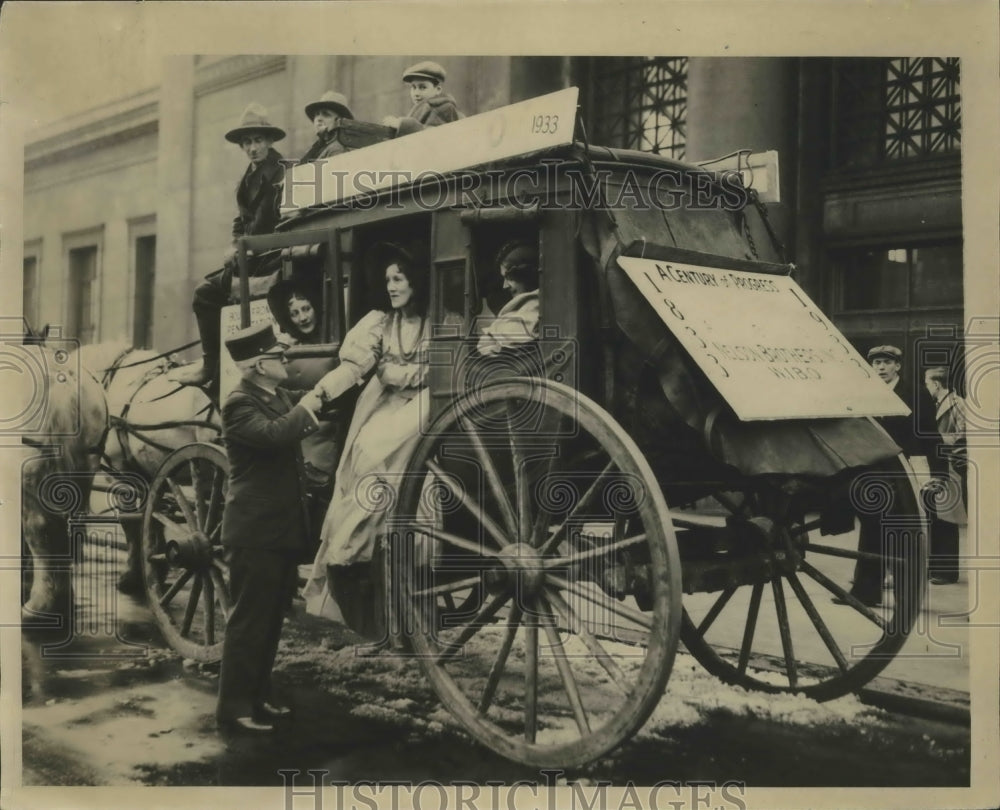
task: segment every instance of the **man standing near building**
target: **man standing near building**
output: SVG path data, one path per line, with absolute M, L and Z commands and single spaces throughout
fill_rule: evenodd
M 239 125 L 225 133 L 226 140 L 240 146 L 250 161 L 236 189 L 237 214 L 232 227 L 232 244 L 225 254 L 223 267 L 207 276 L 195 291 L 192 306 L 196 317 L 204 356 L 202 362 L 173 371 L 170 378 L 184 385 L 217 385 L 220 344 L 220 311 L 229 301 L 233 276 L 236 269 L 236 242 L 240 237 L 272 233 L 279 218 L 279 195 L 285 172 L 281 154 L 272 148 L 273 143 L 286 137 L 283 130 L 269 123 L 266 109 L 261 104 L 251 103 L 244 112 Z
M 315 391 L 289 391 L 277 387 L 288 378 L 282 345 L 278 343 L 270 323 L 241 329 L 225 343 L 243 378 L 223 405 L 222 420 L 230 471 L 222 524 L 222 539 L 229 560 L 232 607 L 225 633 L 216 717 L 221 731 L 243 734 L 261 734 L 273 731 L 273 723 L 289 716 L 290 710 L 271 699 L 271 674 L 283 621 L 297 586 L 297 560 L 308 533 L 305 473 L 299 441 L 319 429 L 316 412 L 321 408 L 321 396 Z
M 951 390 L 948 383 L 948 369 L 943 366 L 926 369 L 924 377 L 925 386 L 936 404 L 935 420 L 938 437 L 928 454 L 928 463 L 932 476 L 925 488 L 925 505 L 930 516 L 930 582 L 936 585 L 953 584 L 958 581 L 959 525 L 965 521 L 965 506 L 967 502 L 966 406 L 964 400 Z
M 889 385 L 912 412 L 906 416 L 892 416 L 876 417 L 878 421 L 907 457 L 922 453 L 922 444 L 919 433 L 914 427 L 917 411 L 913 386 L 903 381 L 900 375 L 903 353 L 898 347 L 891 345 L 880 345 L 869 350 L 867 357 L 873 369 L 882 381 Z M 850 594 L 866 605 L 872 608 L 881 604 L 884 579 L 884 567 L 882 561 L 872 556 L 856 561 L 853 583 Z M 883 553 L 881 523 L 878 516 L 862 515 L 859 519 L 858 552 L 879 555 Z M 836 604 L 845 604 L 844 599 L 834 598 Z

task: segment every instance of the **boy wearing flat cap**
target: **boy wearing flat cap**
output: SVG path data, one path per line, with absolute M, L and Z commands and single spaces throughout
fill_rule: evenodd
M 381 123 L 396 130 L 396 137 L 459 120 L 465 116 L 458 110 L 455 99 L 442 88 L 447 74 L 442 66 L 432 61 L 422 61 L 408 68 L 403 75 L 403 80 L 409 87 L 409 92 L 413 106 L 406 117 L 386 116 Z
M 271 673 L 285 614 L 297 586 L 297 558 L 308 537 L 305 476 L 300 440 L 318 430 L 317 412 L 322 404 L 318 391 L 291 391 L 278 386 L 287 379 L 283 346 L 279 344 L 269 323 L 242 329 L 225 342 L 243 377 L 224 404 L 222 414 L 224 439 L 230 467 L 221 534 L 229 562 L 232 607 L 225 632 L 216 716 L 221 731 L 239 734 L 263 734 L 272 731 L 275 723 L 289 716 L 291 710 L 276 703 L 271 696 Z
M 212 273 L 196 288 L 192 305 L 196 317 L 203 350 L 203 361 L 172 372 L 169 377 L 180 384 L 202 386 L 210 383 L 216 391 L 220 339 L 220 311 L 229 301 L 232 279 L 235 268 L 236 242 L 240 237 L 272 233 L 278 221 L 280 189 L 284 176 L 282 157 L 271 145 L 284 138 L 286 133 L 269 122 L 267 110 L 260 104 L 252 103 L 246 108 L 238 125 L 224 134 L 226 140 L 239 146 L 250 161 L 236 189 L 237 214 L 232 227 L 232 246 L 224 253 L 224 267 Z
M 305 113 L 313 124 L 317 139 L 297 163 L 301 164 L 330 157 L 347 151 L 336 136 L 342 118 L 353 119 L 354 117 L 343 94 L 331 90 L 324 93 L 319 100 L 306 104 Z

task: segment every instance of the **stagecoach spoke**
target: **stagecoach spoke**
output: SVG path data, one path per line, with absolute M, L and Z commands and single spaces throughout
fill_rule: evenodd
M 481 577 L 478 573 L 477 575 L 463 579 L 419 590 L 413 592 L 413 596 L 428 596 L 434 594 L 442 594 L 448 602 L 448 607 L 453 610 L 455 606 L 451 593 L 478 585 L 481 581 Z
M 585 508 L 598 489 L 603 480 L 616 465 L 613 459 L 602 469 L 586 492 L 558 526 L 554 532 L 540 549 L 540 553 L 544 556 L 554 550 L 559 543 L 566 528 L 575 517 L 578 512 Z
M 579 690 L 565 651 L 563 643 L 557 629 L 553 615 L 546 608 L 544 598 L 538 598 L 535 603 L 539 606 L 539 614 L 549 645 L 553 652 L 557 669 L 561 679 L 581 737 L 585 736 L 590 733 L 589 723 Z
M 632 623 L 637 624 L 646 629 L 652 630 L 652 617 L 641 612 L 631 609 L 599 590 L 600 596 L 589 589 L 555 575 L 549 574 L 546 581 L 557 589 L 569 591 Z
M 800 562 L 802 570 L 834 595 L 843 600 L 870 621 L 883 630 L 887 630 L 887 622 L 854 596 L 809 563 L 804 560 Z
M 191 474 L 192 486 L 194 495 L 196 515 L 197 519 L 196 528 L 200 530 L 204 530 L 206 526 L 206 504 L 204 500 L 201 496 L 201 475 L 198 466 L 198 459 L 192 459 L 188 461 Z
M 167 529 L 173 530 L 179 534 L 182 534 L 186 532 L 185 528 L 168 517 L 163 512 L 155 511 L 152 514 L 152 518 L 158 522 Z
M 522 613 L 521 606 L 515 603 L 511 608 L 507 620 L 504 639 L 493 663 L 477 709 L 480 716 L 485 715 L 489 708 L 502 675 L 519 626 Z
M 455 626 L 462 628 L 457 637 L 445 645 L 438 653 L 435 660 L 439 663 L 457 654 L 468 640 L 472 638 L 499 610 L 510 599 L 511 593 L 506 591 L 494 595 L 489 601 L 480 607 L 476 615 L 466 623 Z
M 753 587 L 744 634 L 741 646 L 738 664 L 738 670 L 741 675 L 745 674 L 749 660 L 756 628 L 763 591 L 763 582 L 756 582 Z
M 419 525 L 416 530 L 417 533 L 426 535 L 432 538 L 454 546 L 481 556 L 494 557 L 499 557 L 498 553 L 494 550 L 485 548 L 481 545 L 440 529 L 435 528 L 429 525 Z
M 483 444 L 481 437 L 475 429 L 471 429 L 468 434 L 481 464 L 491 491 L 498 504 L 505 527 L 510 536 L 515 536 L 517 531 L 517 521 L 511 503 L 492 458 Z
M 222 501 L 222 481 L 219 480 L 219 476 L 222 471 L 218 467 L 213 467 L 213 474 L 211 494 L 203 529 L 207 535 L 214 532 L 214 526 L 220 515 L 218 515 Z
M 581 552 L 574 553 L 567 556 L 554 557 L 546 558 L 542 563 L 543 568 L 548 569 L 569 566 L 587 559 L 603 556 L 624 547 L 646 542 L 648 534 L 642 533 L 604 546 L 600 546 Z
M 187 637 L 190 632 L 202 588 L 202 580 L 200 576 L 194 579 L 183 619 L 182 625 L 180 631 L 181 637 Z
M 201 574 L 201 576 L 204 580 L 205 598 L 206 628 L 205 632 L 206 636 L 206 644 L 210 646 L 215 644 L 215 602 L 214 585 L 211 573 L 211 569 Z
M 794 537 L 795 536 L 806 535 L 813 530 L 821 527 L 823 518 L 819 517 L 809 522 L 800 524 L 796 526 L 789 527 L 789 534 Z
M 223 617 L 227 619 L 231 608 L 231 604 L 229 600 L 228 591 L 222 572 L 214 564 L 209 570 L 210 576 L 214 582 L 217 590 L 216 591 L 220 606 L 223 612 Z
M 842 672 L 846 673 L 848 669 L 848 664 L 827 626 L 820 616 L 812 600 L 806 592 L 795 572 L 789 572 L 789 582 L 799 601 L 809 617 L 821 638 Z
M 730 586 L 723 591 L 719 598 L 715 601 L 710 609 L 697 628 L 699 634 L 704 637 L 708 630 L 736 591 L 736 586 Z
M 786 671 L 790 687 L 794 689 L 797 685 L 797 668 L 794 653 L 782 581 L 780 576 L 771 580 L 780 635 L 785 662 Z
M 508 431 L 514 477 L 517 512 L 517 532 L 514 536 L 517 542 L 528 543 L 532 524 L 529 496 L 525 455 L 522 451 L 517 440 L 517 435 L 510 423 L 510 412 L 513 406 L 509 402 L 507 411 Z
M 159 602 L 160 607 L 165 608 L 188 581 L 194 573 L 192 569 L 186 569 L 162 596 L 160 597 Z
M 804 546 L 806 551 L 822 554 L 829 556 L 840 557 L 855 560 L 864 559 L 879 562 L 904 562 L 905 558 L 900 557 L 883 553 L 863 552 L 858 550 L 839 548 L 822 544 L 808 543 Z
M 499 547 L 503 548 L 511 542 L 504 537 L 503 533 L 494 521 L 488 516 L 483 508 L 472 501 L 466 493 L 456 486 L 448 475 L 434 462 L 428 459 L 427 466 L 431 471 L 451 492 L 470 513 L 476 518 L 492 537 Z
M 525 739 L 530 743 L 535 743 L 537 728 L 537 696 L 538 674 L 538 629 L 537 622 L 529 605 L 529 610 L 525 617 L 525 727 L 524 731 Z
M 627 681 L 624 674 L 613 658 L 607 652 L 597 639 L 586 626 L 583 620 L 579 618 L 568 603 L 564 600 L 558 592 L 552 589 L 547 589 L 545 596 L 555 610 L 571 631 L 580 637 L 591 653 L 608 674 L 610 679 L 623 693 L 628 694 Z
M 170 477 L 166 477 L 165 481 L 169 487 L 183 513 L 187 526 L 186 530 L 189 534 L 198 528 L 198 524 L 190 503 L 177 484 Z

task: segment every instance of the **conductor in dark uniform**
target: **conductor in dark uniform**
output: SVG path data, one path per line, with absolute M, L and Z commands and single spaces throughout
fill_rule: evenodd
M 314 391 L 290 391 L 277 387 L 288 378 L 282 345 L 278 343 L 270 323 L 243 329 L 225 342 L 243 377 L 222 408 L 222 422 L 230 470 L 222 526 L 222 541 L 229 557 L 232 607 L 225 633 L 216 717 L 221 731 L 255 734 L 272 732 L 274 723 L 291 713 L 271 699 L 271 674 L 284 616 L 297 587 L 297 557 L 307 538 L 306 489 L 300 440 L 318 429 L 316 412 L 321 406 L 320 395 Z

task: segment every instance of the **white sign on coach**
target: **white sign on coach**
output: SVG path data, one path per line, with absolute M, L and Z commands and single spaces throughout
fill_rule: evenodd
M 741 420 L 901 415 L 910 413 L 906 405 L 877 377 L 867 363 L 790 277 L 715 268 L 668 261 L 621 257 L 617 261 Z

